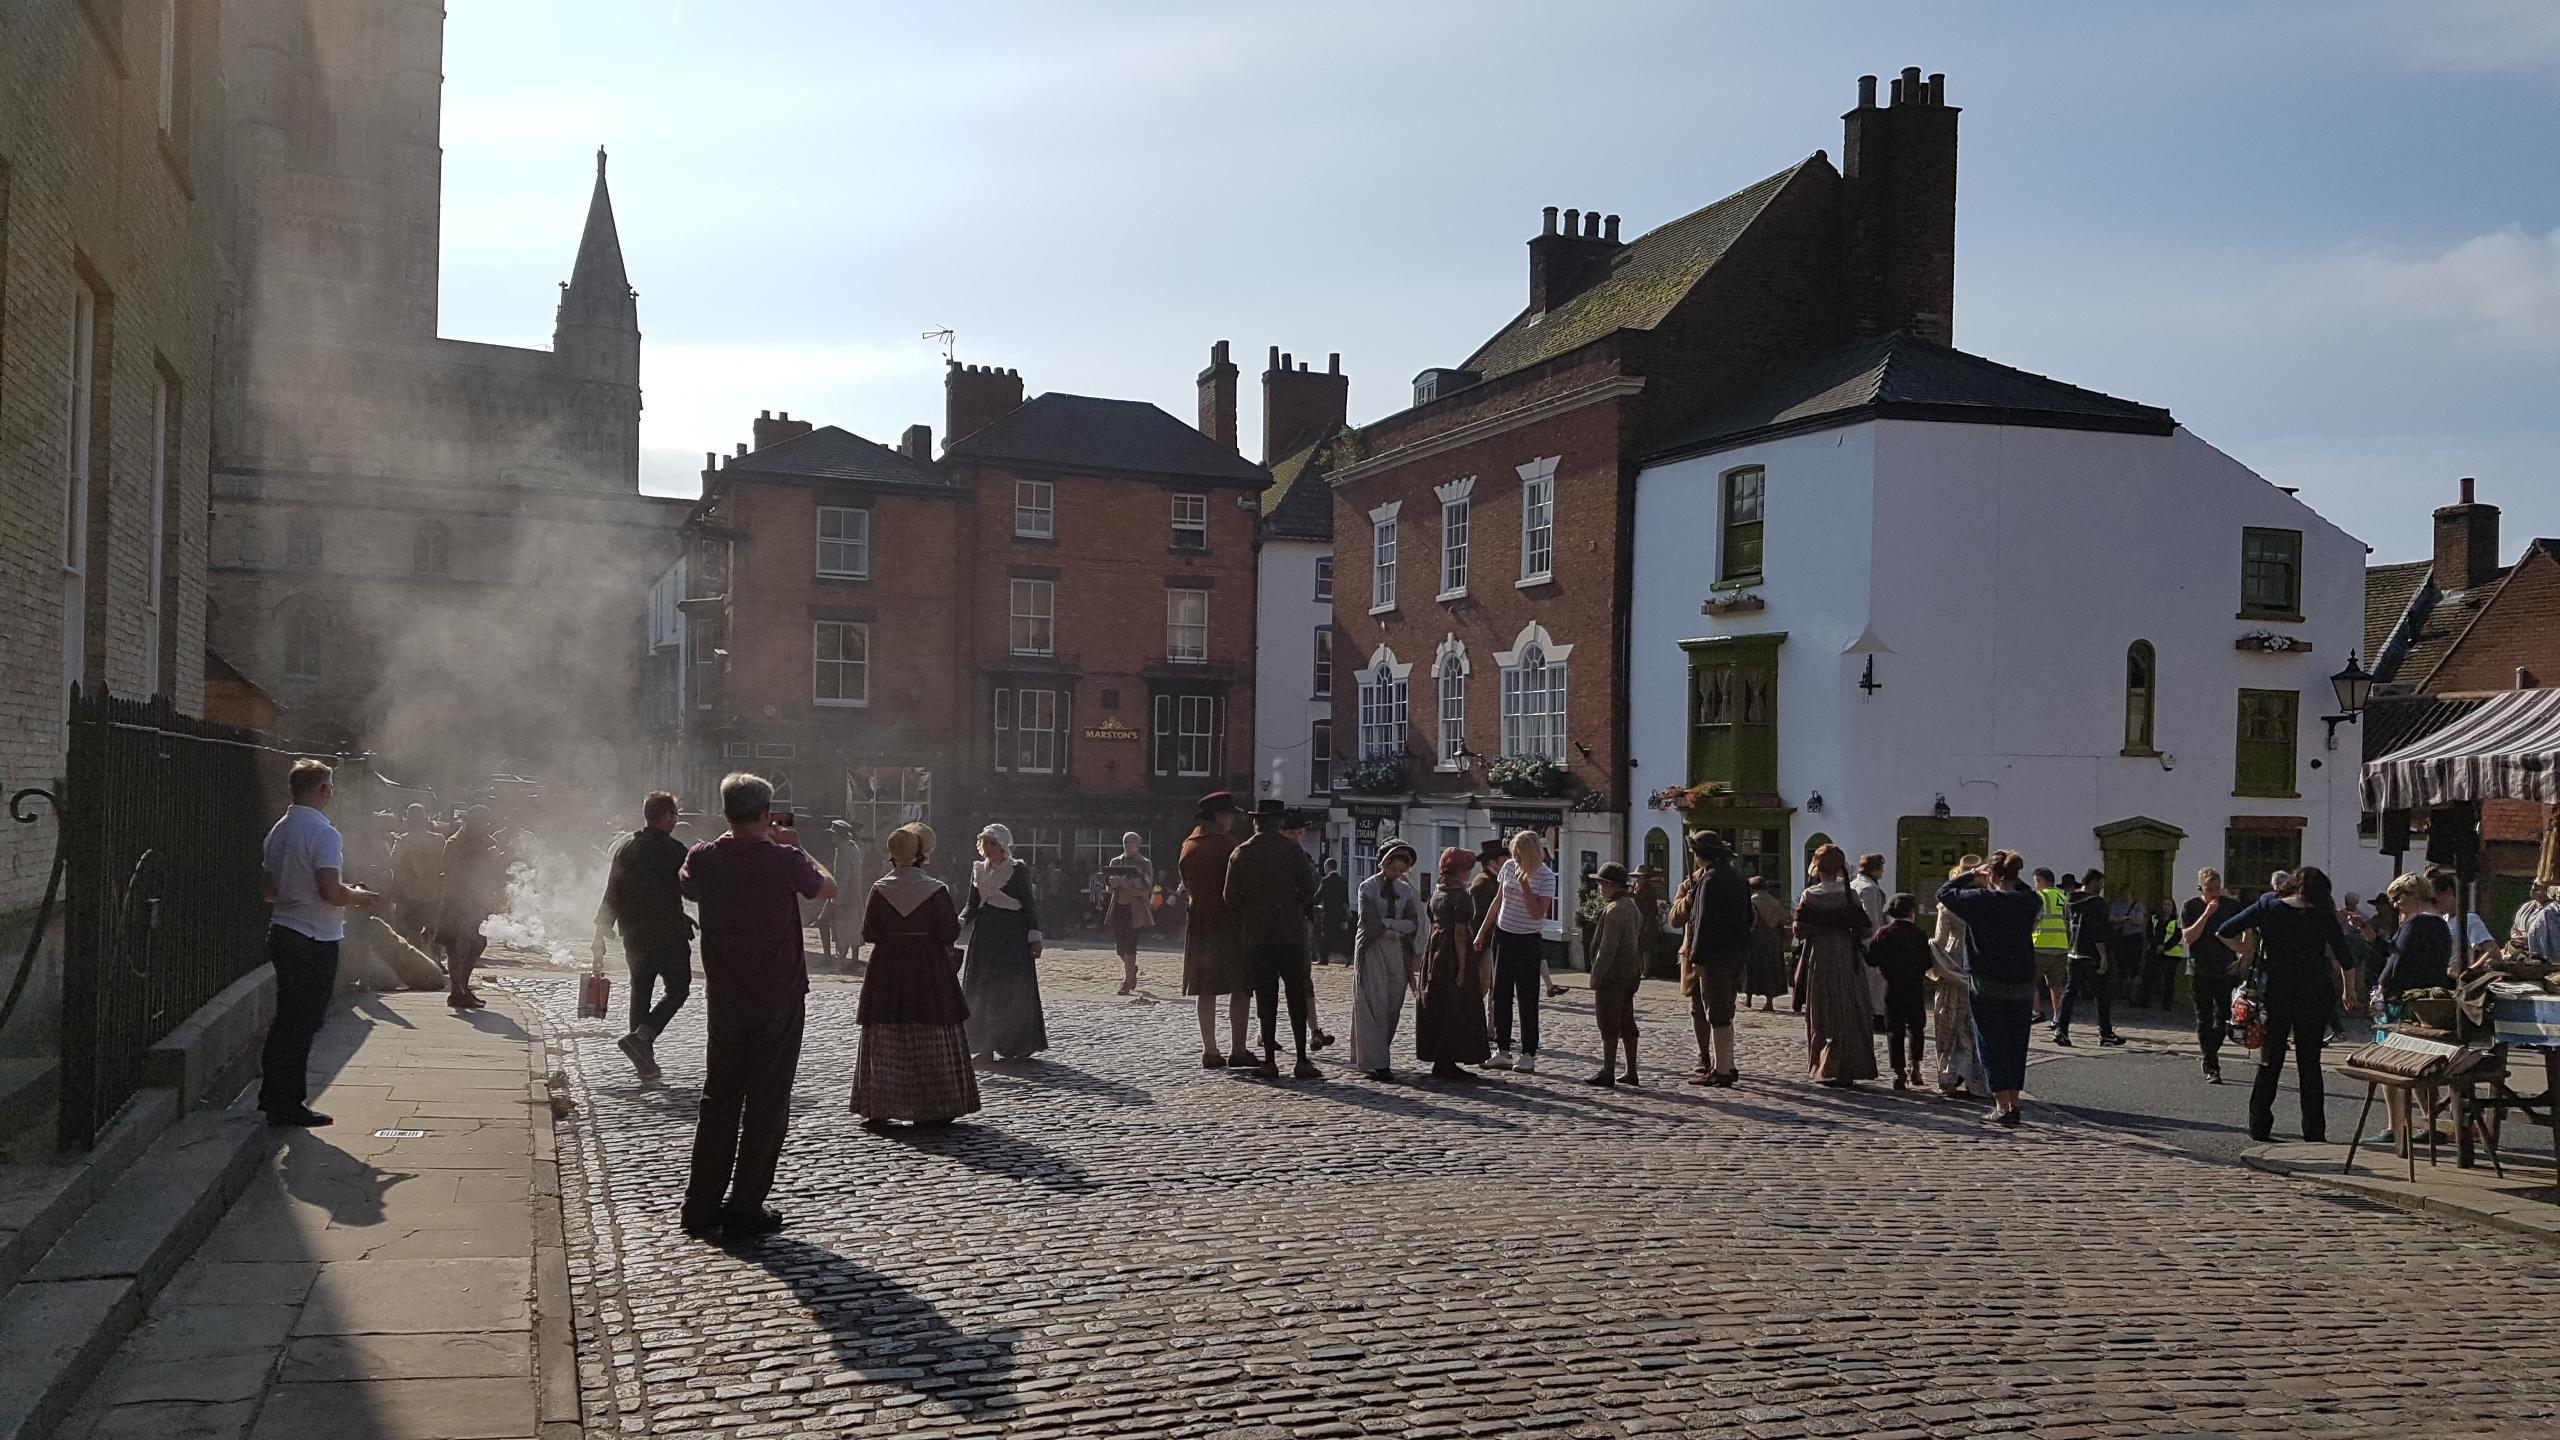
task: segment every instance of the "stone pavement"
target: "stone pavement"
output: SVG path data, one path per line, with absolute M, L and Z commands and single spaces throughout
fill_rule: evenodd
M 852 988 L 827 981 L 813 998 L 792 1137 L 776 1199 L 794 1222 L 784 1235 L 728 1251 L 684 1239 L 674 1223 L 699 1071 L 700 1014 L 690 1009 L 660 1043 L 666 1082 L 644 1087 L 610 1045 L 616 1025 L 575 1021 L 569 981 L 528 982 L 581 1107 L 560 1129 L 587 1420 L 594 1434 L 748 1437 L 910 1433 L 1019 1436 L 1946 1436 L 2551 1434 L 2560 1402 L 2544 1294 L 2560 1283 L 2560 1254 L 2054 1118 L 2013 1133 L 1984 1126 L 1975 1108 L 1889 1092 L 1831 1093 L 1800 1081 L 1801 1031 L 1763 1019 L 1744 1029 L 1742 1088 L 1710 1093 L 1668 1083 L 1689 1059 L 1673 986 L 1646 985 L 1649 1085 L 1638 1091 L 1589 1089 L 1593 1022 L 1576 996 L 1551 1006 L 1547 1072 L 1464 1087 L 1360 1080 L 1328 1051 L 1323 1082 L 1269 1083 L 1198 1069 L 1191 1005 L 1171 996 L 1175 957 L 1148 955 L 1149 995 L 1112 998 L 1117 964 L 1096 950 L 1060 946 L 1044 964 L 1054 1051 L 984 1075 L 985 1113 L 949 1131 L 873 1136 L 844 1112 L 854 1050 Z M 1327 1023 L 1348 1027 L 1347 974 L 1319 971 Z
M 447 1011 L 440 993 L 362 997 L 335 1007 L 315 1049 L 315 1106 L 335 1116 L 331 1128 L 272 1132 L 272 1153 L 256 1180 L 172 1283 L 60 1433 L 71 1440 L 553 1440 L 576 1433 L 548 1098 L 527 1012 L 491 985 L 488 1010 L 465 1016 Z M 537 1291 L 556 1297 L 537 1316 Z

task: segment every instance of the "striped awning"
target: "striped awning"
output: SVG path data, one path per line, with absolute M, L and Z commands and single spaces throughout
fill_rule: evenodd
M 2421 810 L 2482 799 L 2513 799 L 2547 804 L 2560 803 L 2560 687 L 2517 691 L 2491 699 L 2463 719 L 2400 750 L 2363 765 L 2361 787 L 2366 810 Z

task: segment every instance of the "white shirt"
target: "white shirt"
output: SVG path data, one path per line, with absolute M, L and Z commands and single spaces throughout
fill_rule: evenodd
M 2533 957 L 2547 961 L 2560 960 L 2560 904 L 2547 904 L 2539 907 L 2525 935 L 2526 948 Z
M 1557 891 L 1557 876 L 1553 868 L 1542 863 L 1533 876 L 1524 879 L 1516 860 L 1505 860 L 1498 876 L 1500 898 L 1496 924 L 1502 932 L 1519 935 L 1543 935 L 1547 931 L 1545 922 L 1530 919 L 1528 911 L 1528 896 L 1532 893 L 1545 899 L 1550 905 L 1550 916 Z
M 344 911 L 321 898 L 315 875 L 321 869 L 343 870 L 342 836 L 320 810 L 297 804 L 290 807 L 271 829 L 263 844 L 263 868 L 273 881 L 277 897 L 270 922 L 320 942 L 337 942 L 344 938 Z
M 2467 963 L 2482 945 L 2492 944 L 2494 937 L 2482 918 L 2475 912 L 2465 916 L 2466 926 L 2466 945 L 2465 954 L 2455 957 L 2457 967 L 2462 963 Z
M 1866 916 L 1870 930 L 1881 930 L 1885 923 L 1888 898 L 1880 882 L 1860 874 L 1851 881 L 1852 891 Z

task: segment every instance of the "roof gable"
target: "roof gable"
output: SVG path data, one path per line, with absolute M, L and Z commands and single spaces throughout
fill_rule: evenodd
M 728 460 L 718 473 L 804 480 L 837 480 L 907 489 L 948 492 L 956 488 L 937 469 L 831 424 Z
M 1342 457 L 1344 445 L 1354 432 L 1346 429 L 1280 459 L 1271 467 L 1272 483 L 1261 498 L 1266 534 L 1281 538 L 1329 542 L 1334 535 L 1332 494 L 1325 477 Z
M 1836 351 L 1735 396 L 1721 397 L 1673 428 L 1653 452 L 1654 458 L 1695 452 L 1773 432 L 1788 432 L 1868 418 L 1907 418 L 2169 435 L 2177 423 L 2169 411 L 2079 387 L 1907 335 L 1893 335 Z
M 1462 367 L 1488 379 L 1542 363 L 1620 330 L 1650 330 L 1661 324 L 1729 251 L 1774 198 L 1799 176 L 1810 172 L 1837 177 L 1825 158 L 1818 154 L 1712 204 L 1639 236 L 1610 258 L 1608 273 L 1563 304 L 1543 313 L 1523 312 L 1471 354 Z
M 951 445 L 946 453 L 954 457 L 1021 462 L 1066 468 L 1130 472 L 1252 485 L 1259 489 L 1270 478 L 1267 471 L 1150 403 L 1051 392 L 1034 398 Z
M 2427 591 L 2432 563 L 2420 561 L 2369 566 L 2367 570 L 2363 643 L 2365 662 L 2380 683 L 2392 682 L 2399 656 L 2389 650 L 2390 642 Z

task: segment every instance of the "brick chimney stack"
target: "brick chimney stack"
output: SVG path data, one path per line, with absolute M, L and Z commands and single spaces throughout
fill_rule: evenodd
M 2500 512 L 2497 506 L 2475 502 L 2475 478 L 2465 477 L 2460 480 L 2460 502 L 2434 511 L 2433 584 L 2442 592 L 2470 590 L 2492 578 L 2499 570 Z
M 1542 233 L 1530 239 L 1530 312 L 1540 314 L 1562 305 L 1606 275 L 1611 257 L 1623 247 L 1618 238 L 1619 216 L 1592 211 L 1565 210 L 1560 231 L 1556 206 L 1544 208 Z
M 922 424 L 907 426 L 901 437 L 898 448 L 901 454 L 921 464 L 931 464 L 933 459 L 931 426 Z
M 753 437 L 752 448 L 758 450 L 811 433 L 814 427 L 810 421 L 794 421 L 785 410 L 778 415 L 767 409 L 753 423 L 752 431 Z
M 1199 412 L 1198 428 L 1206 436 L 1232 450 L 1240 450 L 1237 419 L 1239 368 L 1230 361 L 1230 341 L 1220 340 L 1212 344 L 1209 365 L 1197 377 Z
M 1330 353 L 1326 372 L 1314 372 L 1305 364 L 1273 347 L 1263 377 L 1263 463 L 1266 467 L 1316 441 L 1337 433 L 1346 424 L 1348 377 L 1341 372 L 1339 352 Z
M 1853 332 L 1862 339 L 1902 332 L 1943 345 L 1952 345 L 1957 167 L 1958 108 L 1946 105 L 1942 73 L 1925 77 L 1913 66 L 1892 81 L 1889 106 L 1876 105 L 1876 76 L 1860 76 L 1858 106 L 1844 116 L 1843 179 L 1846 281 Z
M 988 366 L 966 365 L 951 360 L 946 368 L 946 445 L 957 443 L 1020 406 L 1023 401 L 1023 385 L 1018 371 Z

